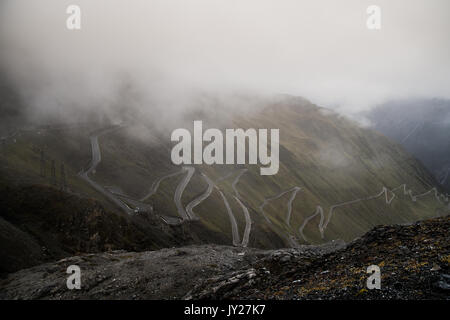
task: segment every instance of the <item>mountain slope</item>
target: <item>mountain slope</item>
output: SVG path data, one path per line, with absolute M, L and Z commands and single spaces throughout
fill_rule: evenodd
M 112 130 L 92 125 L 81 128 L 48 128 L 23 132 L 13 141 L 5 141 L 0 159 L 2 174 L 25 183 L 30 182 L 44 184 L 55 182 L 49 171 L 50 160 L 55 159 L 57 168 L 56 185 L 60 182 L 59 165 L 65 163 L 66 179 L 70 192 L 98 199 L 109 210 L 123 211 L 129 215 L 144 210 L 166 224 L 192 226 L 202 241 L 265 248 L 276 248 L 311 243 L 315 244 L 337 239 L 351 240 L 378 224 L 404 223 L 448 213 L 448 199 L 443 195 L 434 178 L 418 161 L 384 136 L 359 126 L 340 116 L 300 98 L 281 96 L 272 99 L 258 100 L 258 108 L 237 109 L 231 114 L 226 113 L 227 102 L 219 102 L 211 98 L 206 103 L 211 109 L 203 109 L 183 115 L 162 130 L 142 119 L 116 126 Z M 280 128 L 280 170 L 276 176 L 260 176 L 259 166 L 244 165 L 194 165 L 183 168 L 170 164 L 170 133 L 173 128 L 192 128 L 192 120 L 203 120 L 204 127 L 229 128 Z M 46 174 L 40 175 L 40 150 L 44 150 Z
M 438 99 L 420 99 L 416 100 L 405 100 L 391 101 L 381 105 L 365 115 L 371 122 L 374 128 L 400 144 L 413 155 L 423 162 L 426 167 L 433 173 L 439 183 L 450 192 L 450 101 Z
M 2 258 L 0 262 L 0 276 L 12 272 L 49 261 L 57 260 L 74 254 L 103 252 L 113 250 L 143 251 L 178 245 L 201 243 L 210 240 L 221 241 L 210 231 L 208 239 L 199 239 L 197 235 L 202 230 L 200 226 L 194 224 L 187 228 L 180 226 L 167 226 L 160 220 L 148 214 L 142 213 L 131 216 L 108 211 L 96 200 L 83 198 L 49 187 L 37 185 L 27 186 L 10 186 L 0 186 L 0 205 L 2 209 L 0 215 L 0 250 Z
M 79 255 L 12 273 L 0 282 L 0 299 L 181 299 L 185 298 L 206 299 L 447 299 L 450 287 L 450 261 L 448 237 L 449 217 L 423 221 L 410 225 L 378 226 L 362 237 L 343 247 L 342 243 L 337 242 L 316 246 L 303 246 L 293 249 L 265 250 L 213 245 L 191 246 L 136 253 L 121 251 Z M 76 264 L 82 269 L 81 290 L 66 290 L 66 267 Z M 367 290 L 366 281 L 369 276 L 366 272 L 368 265 L 377 264 L 381 270 L 381 290 Z
M 405 299 L 409 300 L 436 299 L 448 299 L 450 291 L 450 261 L 448 235 L 450 224 L 450 218 L 446 217 L 417 222 L 410 225 L 378 226 L 360 238 L 348 244 L 345 248 L 320 255 L 314 252 L 278 251 L 240 270 L 217 275 L 196 286 L 186 297 L 196 299 L 252 299 L 257 300 L 274 299 L 303 300 L 351 300 L 355 299 L 364 300 Z M 371 265 L 377 265 L 380 269 L 381 282 L 379 290 L 368 290 L 366 282 L 369 276 L 366 269 Z

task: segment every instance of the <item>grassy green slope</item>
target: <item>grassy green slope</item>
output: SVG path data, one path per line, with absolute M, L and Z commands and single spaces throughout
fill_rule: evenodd
M 312 216 L 320 205 L 327 221 L 331 207 L 337 204 L 379 194 L 384 186 L 391 190 L 405 183 L 414 195 L 430 190 L 436 182 L 421 164 L 397 145 L 378 133 L 360 127 L 349 120 L 298 98 L 284 97 L 268 103 L 265 108 L 232 117 L 221 117 L 220 126 L 210 117 L 201 118 L 203 113 L 196 114 L 196 118 L 211 127 L 242 128 L 280 128 L 280 169 L 278 175 L 261 177 L 258 166 L 249 166 L 236 185 L 242 202 L 247 206 L 252 220 L 249 246 L 270 248 L 292 245 L 288 238 L 293 238 L 298 243 L 318 243 L 334 239 L 351 240 L 378 224 L 404 223 L 445 213 L 446 203 L 437 201 L 432 193 L 413 201 L 399 189 L 391 203 L 387 205 L 383 195 L 375 199 L 356 202 L 335 208 L 322 237 L 319 228 L 321 215 Z M 172 165 L 170 159 L 170 131 L 161 132 L 137 121 L 99 137 L 102 160 L 92 178 L 100 184 L 138 200 L 146 195 L 156 179 L 182 169 Z M 100 200 L 108 209 L 119 210 L 77 175 L 80 170 L 87 167 L 91 158 L 89 133 L 99 128 L 92 127 L 84 130 L 29 132 L 2 146 L 0 161 L 2 173 L 10 178 L 41 184 L 50 184 L 48 170 L 45 179 L 39 175 L 39 150 L 43 148 L 48 158 L 66 164 L 69 187 L 72 192 Z M 218 166 L 198 165 L 181 198 L 183 207 L 207 190 L 207 184 L 200 174 L 206 174 L 217 186 L 208 198 L 193 209 L 200 221 L 190 223 L 200 240 L 231 244 L 231 222 L 219 190 L 225 195 L 234 214 L 241 241 L 246 225 L 244 213 L 236 200 L 232 183 L 243 167 L 230 165 Z M 157 192 L 144 201 L 153 205 L 154 214 L 179 217 L 173 198 L 175 190 L 184 177 L 184 173 L 162 181 Z M 290 222 L 286 222 L 288 203 L 292 195 L 288 192 L 264 206 L 265 218 L 259 207 L 265 200 L 297 186 L 301 188 L 293 200 Z M 190 128 L 193 122 L 188 121 L 178 126 Z

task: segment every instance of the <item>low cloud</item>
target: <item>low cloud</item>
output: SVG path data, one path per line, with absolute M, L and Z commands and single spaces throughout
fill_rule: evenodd
M 423 1 L 419 0 L 376 1 L 382 11 L 382 28 L 378 32 L 366 29 L 366 9 L 373 1 L 357 0 L 340 1 L 254 0 L 132 0 L 42 0 L 38 1 L 4 0 L 0 5 L 0 67 L 5 77 L 14 84 L 35 114 L 60 112 L 66 114 L 92 110 L 124 110 L 135 107 L 149 114 L 169 117 L 185 108 L 189 108 L 201 92 L 223 94 L 241 92 L 267 95 L 281 93 L 303 96 L 316 103 L 343 112 L 361 111 L 386 100 L 410 97 L 435 97 L 450 98 L 448 87 L 450 80 L 450 2 L 446 0 Z M 82 29 L 77 31 L 66 30 L 66 7 L 71 4 L 80 5 L 82 12 Z

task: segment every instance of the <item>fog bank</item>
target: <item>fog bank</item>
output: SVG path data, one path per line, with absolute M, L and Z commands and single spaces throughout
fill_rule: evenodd
M 16 86 L 27 103 L 36 114 L 50 110 L 102 110 L 135 107 L 148 112 L 170 115 L 192 105 L 192 98 L 203 92 L 220 94 L 243 93 L 268 95 L 282 93 L 304 96 L 315 103 L 347 112 L 361 111 L 389 99 L 424 97 L 450 98 L 450 36 L 450 2 L 446 0 L 376 0 L 382 11 L 382 28 L 378 31 L 368 30 L 366 9 L 374 1 L 356 0 L 339 1 L 329 0 L 309 1 L 287 0 L 89 0 L 3 0 L 0 5 L 0 69 L 3 75 Z M 81 30 L 69 31 L 66 27 L 66 9 L 71 3 L 81 7 Z

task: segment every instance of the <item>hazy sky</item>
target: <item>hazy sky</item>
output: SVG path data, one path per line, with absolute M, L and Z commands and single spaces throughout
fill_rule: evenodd
M 134 89 L 145 101 L 156 100 L 163 104 L 192 90 L 219 91 L 247 91 L 266 94 L 283 93 L 303 96 L 316 103 L 329 107 L 339 106 L 345 110 L 360 110 L 389 99 L 420 96 L 450 98 L 450 0 L 316 0 L 312 1 L 286 0 L 55 0 L 0 0 L 0 66 L 21 88 L 22 92 L 36 108 L 64 105 L 73 107 L 98 108 L 121 97 L 117 90 L 124 80 L 133 82 Z M 66 9 L 69 4 L 80 5 L 82 12 L 82 29 L 77 31 L 66 30 Z M 382 24 L 380 31 L 367 30 L 367 7 L 373 4 L 381 6 Z M 151 104 L 142 103 L 148 109 Z

